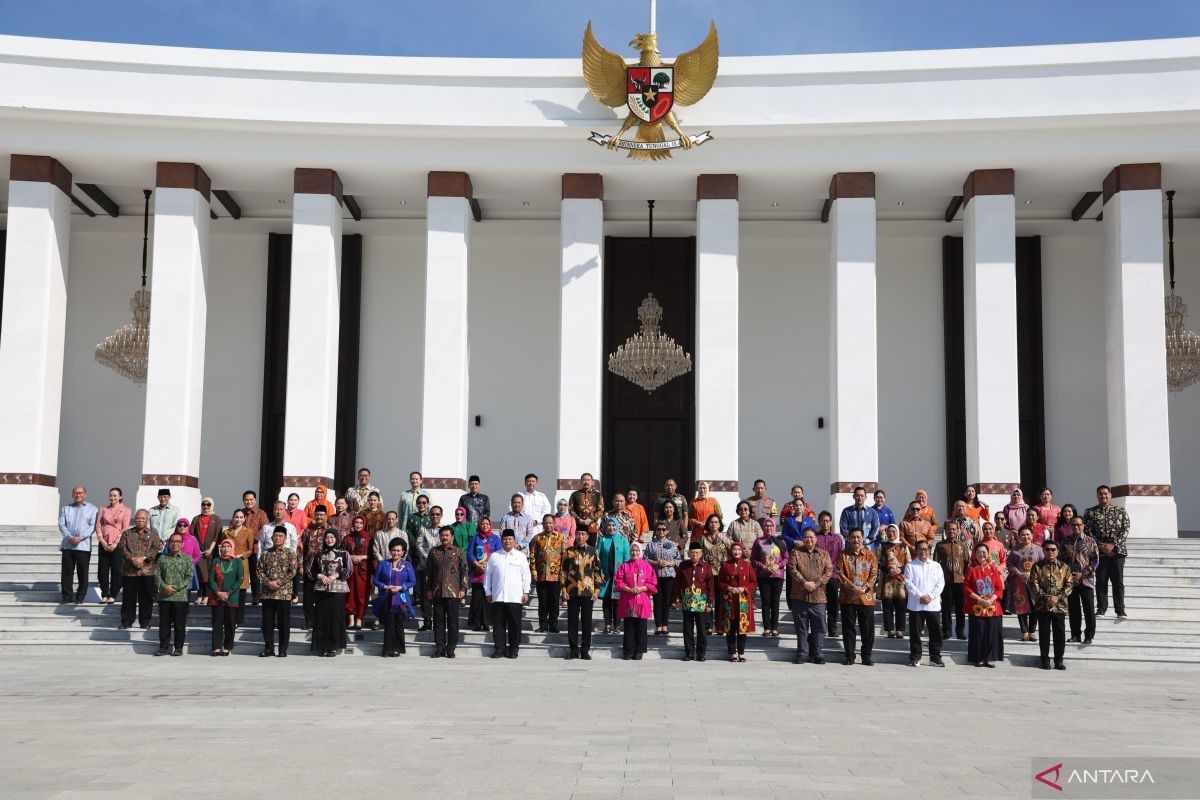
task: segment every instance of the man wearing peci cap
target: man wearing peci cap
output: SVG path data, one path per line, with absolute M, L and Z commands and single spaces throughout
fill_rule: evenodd
M 149 510 L 149 519 L 150 527 L 159 537 L 164 544 L 174 531 L 177 522 L 180 516 L 180 510 L 171 504 L 171 493 L 170 488 L 159 488 L 157 495 L 158 505 Z
M 521 631 L 521 617 L 524 604 L 528 602 L 531 585 L 531 575 L 527 555 L 516 548 L 516 536 L 513 530 L 505 529 L 502 534 L 502 550 L 488 557 L 484 581 L 484 591 L 492 612 L 494 652 L 490 656 L 494 659 L 504 657 L 515 660 L 518 656 Z
M 259 657 L 276 656 L 274 644 L 275 632 L 278 631 L 279 644 L 278 657 L 286 657 L 290 636 L 290 616 L 293 597 L 293 579 L 298 569 L 298 555 L 288 544 L 289 529 L 287 525 L 281 522 L 272 531 L 271 546 L 260 555 L 257 565 L 260 589 L 262 593 L 262 633 L 265 645 Z

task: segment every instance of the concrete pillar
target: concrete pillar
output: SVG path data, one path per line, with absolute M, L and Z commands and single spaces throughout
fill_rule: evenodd
M 19 388 L 8 392 L 0 406 L 0 525 L 55 525 L 60 501 L 57 478 L 67 296 L 72 175 L 62 164 L 49 156 L 12 155 L 10 161 L 2 330 L 0 334 L 0 374 L 19 379 Z
M 877 486 L 879 469 L 878 446 L 878 419 L 876 257 L 876 209 L 874 173 L 840 173 L 833 176 L 829 194 L 830 205 L 832 290 L 830 370 L 831 460 L 830 511 L 836 515 L 851 502 L 854 486 L 863 485 L 870 496 Z
M 1171 484 L 1165 338 L 1161 164 L 1124 164 L 1114 168 L 1103 183 L 1105 248 L 1105 321 L 1109 451 L 1109 478 L 1115 503 L 1125 507 L 1130 518 L 1130 537 L 1178 537 L 1178 519 Z
M 294 491 L 308 499 L 317 484 L 328 485 L 335 496 L 348 487 L 334 487 L 339 334 L 340 328 L 340 277 L 343 209 L 341 177 L 332 169 L 297 168 L 294 174 L 294 191 L 291 274 L 289 309 L 288 358 L 283 476 L 279 499 Z
M 561 221 L 559 433 L 556 498 L 566 498 L 579 487 L 579 476 L 587 471 L 598 477 L 601 469 L 602 404 L 605 357 L 603 350 L 603 180 L 600 174 L 563 174 L 562 179 Z
M 696 409 L 696 479 L 709 481 L 711 493 L 720 501 L 727 522 L 733 519 L 736 505 L 739 499 L 739 274 L 738 269 L 739 229 L 738 175 L 705 174 L 697 178 L 696 332 L 694 357 Z M 695 487 L 681 487 L 682 492 L 691 496 Z
M 976 485 L 980 499 L 996 512 L 1010 501 L 1011 492 L 1020 486 L 1019 408 L 1017 387 L 1016 270 L 1014 172 L 1010 169 L 988 169 L 971 172 L 964 186 L 964 330 L 967 481 Z
M 428 178 L 423 410 L 421 457 L 421 473 L 432 505 L 442 505 L 445 520 L 453 520 L 453 507 L 466 488 L 468 440 L 469 385 L 468 290 L 473 191 L 469 175 L 462 172 L 430 172 Z

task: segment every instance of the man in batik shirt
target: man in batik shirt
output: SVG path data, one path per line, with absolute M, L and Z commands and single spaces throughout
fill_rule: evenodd
M 536 632 L 559 632 L 558 623 L 564 538 L 557 530 L 552 514 L 545 514 L 542 520 L 542 531 L 531 540 L 529 548 L 530 565 L 537 596 L 539 624 Z
M 1072 573 L 1073 588 L 1069 598 L 1069 618 L 1071 634 L 1068 642 L 1081 643 L 1081 631 L 1083 636 L 1082 644 L 1091 644 L 1096 631 L 1095 614 L 1095 596 L 1096 576 L 1099 563 L 1099 549 L 1095 540 L 1086 533 L 1086 523 L 1082 517 L 1076 516 L 1072 518 L 1072 533 L 1059 541 L 1060 550 L 1059 559 L 1068 565 Z
M 593 488 L 593 476 L 589 473 L 584 473 L 580 480 L 580 488 L 572 493 L 569 498 L 569 509 L 576 522 L 578 536 L 582 534 L 590 545 L 594 545 L 599 530 L 599 526 L 605 510 L 603 498 L 600 493 Z
M 302 561 L 301 572 L 303 579 L 303 595 L 304 629 L 309 631 L 315 623 L 316 593 L 315 584 L 310 568 L 313 561 L 321 552 L 326 529 L 331 527 L 328 521 L 326 508 L 317 505 L 313 510 L 314 520 L 305 530 L 300 539 L 299 555 Z M 345 503 L 339 497 L 338 503 Z
M 468 521 L 478 525 L 480 518 L 484 516 L 491 517 L 490 497 L 480 492 L 481 482 L 478 475 L 470 475 L 468 482 L 468 492 L 460 496 L 458 506 L 466 509 L 468 513 Z
M 873 620 L 878 580 L 878 567 L 876 557 L 865 547 L 863 531 L 855 529 L 849 533 L 849 547 L 838 556 L 837 574 L 840 593 L 839 604 L 841 614 L 843 646 L 846 666 L 855 662 L 856 632 L 862 639 L 861 653 L 863 666 L 873 666 L 872 651 L 874 636 Z
M 600 588 L 605 582 L 595 548 L 588 544 L 586 536 L 577 536 L 574 546 L 567 548 L 563 554 L 561 564 L 561 585 L 562 597 L 567 603 L 569 654 L 565 657 L 569 660 L 576 658 L 591 660 L 590 651 L 592 628 L 592 609 Z M 582 641 L 580 635 L 582 629 Z
M 358 472 L 358 484 L 348 489 L 345 495 L 348 505 L 348 509 L 352 515 L 362 513 L 366 508 L 369 497 L 372 492 L 378 494 L 382 502 L 382 496 L 380 490 L 371 483 L 371 471 L 363 466 Z
M 1072 589 L 1070 567 L 1058 560 L 1058 545 L 1051 541 L 1043 545 L 1044 558 L 1031 568 L 1029 580 L 1034 609 L 1037 616 L 1039 633 L 1038 639 L 1041 657 L 1041 669 L 1050 669 L 1049 650 L 1053 634 L 1054 658 L 1054 669 L 1065 670 L 1063 660 L 1065 648 L 1065 618 L 1069 605 L 1068 598 Z
M 465 552 L 453 544 L 453 529 L 449 526 L 443 526 L 438 529 L 439 544 L 431 549 L 426 559 L 425 589 L 426 601 L 433 604 L 433 622 L 435 642 L 435 650 L 433 657 L 455 658 L 455 650 L 459 634 L 458 611 L 465 600 L 468 582 Z
M 264 640 L 264 648 L 259 657 L 268 657 L 276 655 L 274 644 L 275 631 L 278 631 L 279 644 L 278 657 L 286 657 L 290 636 L 290 618 L 293 595 L 293 577 L 297 572 L 298 558 L 296 553 L 286 546 L 288 531 L 283 525 L 277 525 L 272 534 L 272 546 L 261 554 L 257 566 L 262 597 L 262 623 L 261 630 Z
M 1096 587 L 1097 614 L 1105 615 L 1108 605 L 1108 587 L 1111 580 L 1113 600 L 1117 616 L 1121 618 L 1126 617 L 1123 572 L 1127 552 L 1126 543 L 1130 527 L 1130 521 L 1125 508 L 1112 504 L 1111 488 L 1102 484 L 1096 491 L 1098 504 L 1085 512 L 1084 519 L 1088 534 L 1095 540 L 1099 548 L 1099 558 Z

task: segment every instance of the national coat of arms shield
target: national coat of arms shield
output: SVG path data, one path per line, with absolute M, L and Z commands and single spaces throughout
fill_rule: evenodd
M 628 106 L 634 115 L 645 122 L 653 124 L 663 119 L 672 109 L 674 100 L 673 87 L 673 66 L 647 67 L 630 65 L 627 69 L 627 82 Z

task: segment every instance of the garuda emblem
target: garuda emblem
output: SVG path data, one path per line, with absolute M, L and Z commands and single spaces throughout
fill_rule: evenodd
M 698 47 L 681 55 L 671 64 L 665 64 L 657 47 L 657 37 L 654 33 L 638 35 L 628 44 L 640 53 L 638 64 L 629 64 L 619 55 L 601 47 L 594 37 L 590 21 L 584 33 L 582 57 L 584 74 L 590 93 L 608 107 L 627 106 L 629 112 L 620 130 L 613 136 L 593 132 L 589 140 L 611 149 L 626 149 L 630 158 L 653 160 L 669 158 L 673 148 L 689 149 L 712 138 L 708 131 L 696 136 L 689 136 L 682 131 L 673 112 L 674 106 L 689 106 L 703 98 L 712 87 L 718 71 L 718 37 L 715 23 L 710 23 L 710 29 L 705 39 Z M 662 129 L 663 122 L 678 135 L 678 139 L 666 141 Z M 635 140 L 621 139 L 623 135 L 636 124 Z

